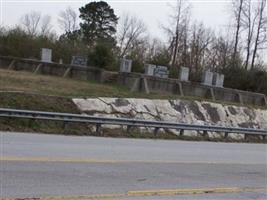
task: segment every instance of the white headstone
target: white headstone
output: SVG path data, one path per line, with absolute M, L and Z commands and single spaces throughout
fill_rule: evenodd
M 154 76 L 155 71 L 156 67 L 156 65 L 148 64 L 146 64 L 145 67 L 145 74 L 149 76 Z
M 215 73 L 214 72 L 213 79 L 213 85 L 216 87 L 223 87 L 224 83 L 224 75 L 223 74 Z
M 121 62 L 120 68 L 120 72 L 124 72 L 129 73 L 131 72 L 132 64 L 132 60 L 126 59 L 122 59 Z
M 179 81 L 187 81 L 185 82 L 189 81 L 189 68 L 185 67 L 181 67 L 180 75 L 179 79 L 181 80 Z
M 202 83 L 203 85 L 212 86 L 213 78 L 213 73 L 209 71 L 205 71 L 202 78 Z
M 43 48 L 41 50 L 41 61 L 44 62 L 52 62 L 52 50 L 51 49 Z
M 168 67 L 164 66 L 157 66 L 155 70 L 154 71 L 154 76 L 162 78 L 168 78 L 169 74 L 169 72 Z

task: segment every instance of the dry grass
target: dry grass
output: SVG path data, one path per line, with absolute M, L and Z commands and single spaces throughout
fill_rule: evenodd
M 126 95 L 127 91 L 122 89 L 106 85 L 97 84 L 92 82 L 61 78 L 61 77 L 50 76 L 38 75 L 34 75 L 28 72 L 18 71 L 0 70 L 0 90 L 5 91 L 20 91 L 32 93 L 37 93 L 50 95 L 65 96 L 71 97 L 84 96 L 115 96 Z

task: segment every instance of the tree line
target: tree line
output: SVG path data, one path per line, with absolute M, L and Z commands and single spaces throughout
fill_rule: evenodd
M 223 29 L 223 34 L 206 27 L 203 23 L 191 19 L 192 7 L 186 0 L 177 0 L 170 18 L 170 24 L 163 23 L 162 27 L 169 41 L 151 37 L 143 20 L 127 13 L 120 17 L 115 14 L 114 10 L 108 3 L 103 1 L 91 2 L 79 8 L 79 14 L 70 7 L 60 12 L 57 19 L 58 25 L 64 33 L 58 36 L 53 30 L 50 16 L 43 16 L 37 12 L 27 13 L 20 18 L 20 24 L 14 27 L 0 27 L 0 55 L 6 55 L 29 58 L 39 58 L 41 48 L 53 48 L 53 61 L 63 59 L 64 63 L 70 63 L 71 55 L 81 55 L 88 56 L 88 64 L 111 70 L 118 70 L 119 63 L 121 58 L 128 58 L 133 60 L 133 72 L 143 72 L 145 63 L 169 66 L 171 77 L 177 78 L 180 68 L 184 66 L 190 68 L 190 80 L 195 81 L 200 81 L 202 72 L 208 70 L 225 74 L 225 86 L 245 90 L 267 93 L 267 76 L 265 64 L 267 44 L 267 11 L 266 0 L 255 1 L 251 0 L 233 0 L 230 6 L 231 17 L 229 26 Z

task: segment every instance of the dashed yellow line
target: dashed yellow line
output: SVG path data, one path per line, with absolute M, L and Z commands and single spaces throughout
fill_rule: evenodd
M 19 162 L 49 162 L 70 163 L 86 163 L 91 164 L 122 164 L 133 163 L 154 164 L 217 164 L 236 165 L 243 164 L 245 163 L 231 162 L 220 162 L 200 161 L 178 161 L 158 160 L 109 160 L 102 159 L 104 160 L 98 159 L 80 159 L 62 158 L 58 158 L 38 157 L 0 157 L 0 161 Z M 254 163 L 246 163 L 246 165 L 257 165 Z
M 66 196 L 48 196 L 44 197 L 24 198 L 19 198 L 21 200 L 75 200 L 86 200 L 107 199 L 116 199 L 121 198 L 136 197 L 157 196 L 165 196 L 186 195 L 204 194 L 211 193 L 232 193 L 253 192 L 267 192 L 267 188 L 246 188 L 230 187 L 228 188 L 210 188 L 188 189 L 173 189 L 151 190 L 145 190 L 133 191 L 129 191 L 125 193 L 102 194 L 88 195 Z M 1 200 L 18 200 L 18 198 L 3 198 Z

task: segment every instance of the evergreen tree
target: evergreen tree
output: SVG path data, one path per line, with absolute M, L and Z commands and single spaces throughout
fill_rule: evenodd
M 104 1 L 101 1 L 97 2 L 91 2 L 83 7 L 79 8 L 80 14 L 80 18 L 82 19 L 82 23 L 80 23 L 80 25 L 84 40 L 90 45 L 95 45 L 96 41 L 115 42 L 114 36 L 116 32 L 116 26 L 118 21 L 118 17 L 114 14 L 114 10 L 105 2 Z

